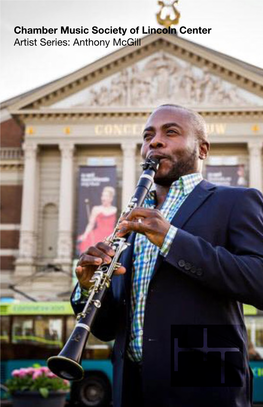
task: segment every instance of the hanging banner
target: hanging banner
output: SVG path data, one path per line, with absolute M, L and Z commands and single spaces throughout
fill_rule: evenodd
M 246 177 L 244 165 L 222 166 L 216 166 L 206 165 L 206 179 L 210 182 L 217 185 L 230 186 L 241 186 L 243 187 L 248 185 Z
M 116 166 L 81 166 L 79 172 L 78 205 L 76 255 L 78 256 L 90 247 L 101 241 L 111 234 L 116 223 L 117 214 L 116 199 Z

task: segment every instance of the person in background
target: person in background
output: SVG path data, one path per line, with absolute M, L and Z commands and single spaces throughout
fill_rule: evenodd
M 91 211 L 89 221 L 83 234 L 78 237 L 78 252 L 81 253 L 85 251 L 88 247 L 97 243 L 104 240 L 108 236 L 112 233 L 116 222 L 116 218 L 117 208 L 114 206 L 112 204 L 115 194 L 115 190 L 112 186 L 107 186 L 103 188 L 101 199 L 101 205 L 94 206 Z

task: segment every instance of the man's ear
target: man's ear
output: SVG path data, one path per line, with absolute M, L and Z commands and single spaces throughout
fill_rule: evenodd
M 201 140 L 199 144 L 199 159 L 203 160 L 206 159 L 207 156 L 210 149 L 210 143 L 207 141 Z

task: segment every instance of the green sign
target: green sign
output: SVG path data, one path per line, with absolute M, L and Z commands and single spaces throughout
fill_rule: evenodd
M 3 315 L 70 315 L 74 313 L 69 302 L 21 302 L 19 303 L 0 303 L 0 314 Z M 244 315 L 257 315 L 257 310 L 254 306 L 250 305 L 244 304 Z
M 10 315 L 10 310 L 11 304 L 9 303 L 0 303 L 0 315 Z
M 0 311 L 1 309 L 1 315 L 68 315 L 73 314 L 72 308 L 69 302 L 35 302 L 37 303 L 29 302 L 22 302 L 20 303 L 16 303 L 8 304 L 8 307 L 6 306 L 7 304 L 1 304 Z

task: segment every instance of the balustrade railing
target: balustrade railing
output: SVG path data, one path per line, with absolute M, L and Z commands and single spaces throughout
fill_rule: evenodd
M 0 151 L 0 160 L 21 160 L 23 157 L 23 150 L 19 148 L 1 148 Z

